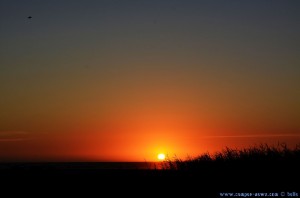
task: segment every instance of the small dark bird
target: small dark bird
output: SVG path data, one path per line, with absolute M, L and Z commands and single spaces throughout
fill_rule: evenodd
M 26 17 L 29 19 L 30 19 L 33 17 L 31 16 Z

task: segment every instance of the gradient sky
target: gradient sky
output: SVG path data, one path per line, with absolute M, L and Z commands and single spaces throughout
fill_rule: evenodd
M 300 1 L 267 1 L 262 0 L 240 1 L 156 0 L 115 1 L 77 0 L 42 0 L 0 0 L 0 161 L 134 161 L 155 160 L 157 153 L 162 152 L 181 157 L 219 150 L 226 146 L 238 148 L 263 142 L 272 143 L 283 141 L 293 145 L 300 140 Z

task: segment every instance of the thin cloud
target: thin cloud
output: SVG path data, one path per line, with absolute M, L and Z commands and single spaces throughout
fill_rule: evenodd
M 276 137 L 300 137 L 300 134 L 250 134 L 248 135 L 234 135 L 218 136 L 204 136 L 201 138 L 259 138 Z
M 0 142 L 8 142 L 21 141 L 25 141 L 31 139 L 31 138 L 29 133 L 25 131 L 0 131 Z

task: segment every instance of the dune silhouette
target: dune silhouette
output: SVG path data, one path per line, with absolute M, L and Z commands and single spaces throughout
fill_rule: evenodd
M 289 148 L 286 143 L 279 143 L 271 146 L 267 144 L 262 144 L 241 149 L 234 149 L 227 147 L 221 151 L 212 154 L 208 153 L 203 154 L 193 158 L 191 157 L 185 160 L 180 159 L 175 157 L 173 159 L 167 158 L 163 163 L 164 169 L 179 170 L 193 170 L 202 169 L 204 165 L 215 165 L 222 166 L 226 164 L 235 165 L 247 165 L 252 164 L 261 165 L 282 164 L 280 165 L 291 164 L 300 164 L 300 143 L 295 145 L 294 148 Z
M 33 186 L 46 191 L 50 188 L 52 192 L 67 193 L 77 193 L 81 192 L 102 195 L 107 192 L 110 195 L 135 195 L 140 196 L 142 191 L 154 195 L 158 193 L 169 197 L 181 194 L 185 196 L 199 195 L 199 197 L 220 197 L 226 194 L 226 197 L 235 197 L 233 193 L 263 193 L 264 197 L 270 197 L 270 193 L 274 193 L 279 196 L 282 193 L 292 193 L 297 196 L 299 185 L 293 178 L 300 178 L 300 143 L 293 148 L 289 148 L 286 144 L 282 143 L 275 146 L 271 146 L 264 144 L 242 149 L 236 149 L 226 148 L 219 152 L 212 154 L 206 153 L 194 158 L 184 160 L 178 159 L 167 159 L 163 161 L 164 169 L 99 169 L 96 164 L 86 162 L 81 163 L 0 163 L 1 186 L 6 189 L 12 186 L 17 187 L 29 188 Z M 89 166 L 94 168 L 83 168 Z

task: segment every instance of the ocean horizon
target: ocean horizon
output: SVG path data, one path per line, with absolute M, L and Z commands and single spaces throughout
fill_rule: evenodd
M 57 169 L 55 170 L 64 169 L 88 170 L 148 170 L 163 169 L 164 166 L 164 162 L 0 162 L 0 169 L 32 169 L 30 168 L 37 169 Z

